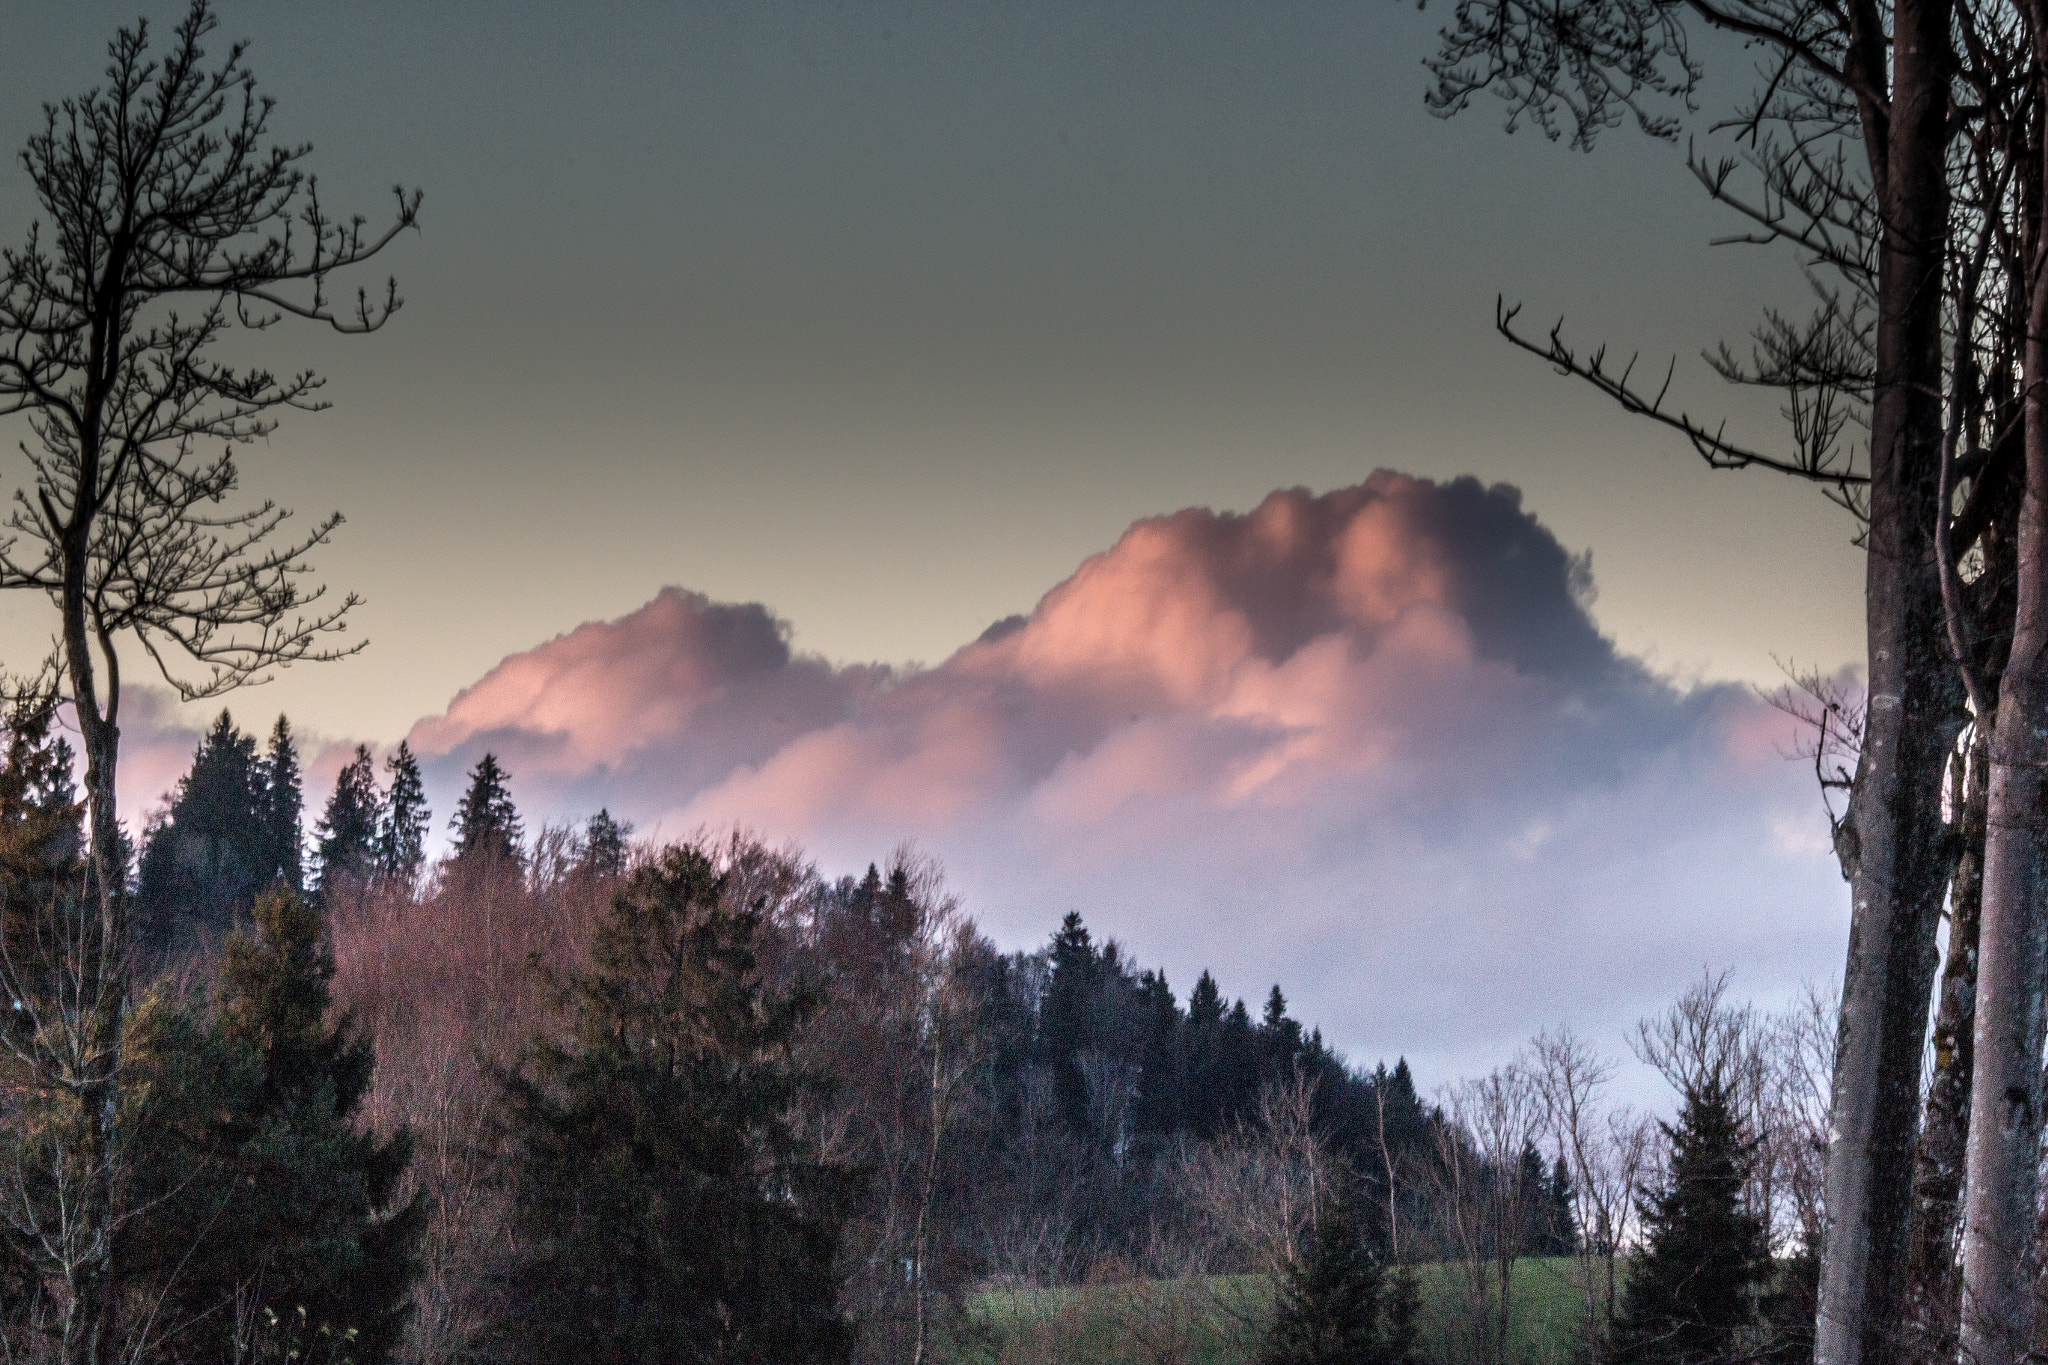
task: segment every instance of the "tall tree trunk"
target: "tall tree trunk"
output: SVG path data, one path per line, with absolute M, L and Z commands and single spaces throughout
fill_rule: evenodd
M 1884 1365 L 1901 1347 L 1921 1061 L 1946 873 L 1940 781 L 1960 720 L 1959 687 L 1941 646 L 1940 592 L 1932 543 L 1941 434 L 1941 306 L 1949 197 L 1945 163 L 1951 5 L 1949 0 L 1898 0 L 1893 10 L 1891 95 L 1883 145 L 1871 147 L 1880 222 L 1878 307 L 1871 437 L 1866 583 L 1869 694 L 1864 745 L 1840 850 L 1852 891 L 1852 917 L 1840 1015 L 1825 1193 L 1827 1217 L 1816 1336 L 1817 1365 Z
M 1933 1041 L 1934 1061 L 1916 1161 L 1908 1276 L 1908 1357 L 1929 1362 L 1955 1358 L 1960 1288 L 1956 1273 L 1956 1238 L 1969 1125 L 1987 791 L 1988 752 L 1981 729 L 1972 743 L 1961 789 L 1960 853 L 1950 891 L 1950 932 Z
M 1979 1365 L 2001 1365 L 2029 1357 L 2033 1333 L 2033 1237 L 2041 1139 L 2044 966 L 2048 966 L 2048 888 L 2043 887 L 2044 765 L 2048 765 L 2048 408 L 2040 388 L 2048 379 L 2048 286 L 2040 275 L 2041 226 L 2036 222 L 2024 353 L 2024 481 L 2018 522 L 2015 623 L 2009 659 L 2001 684 L 1991 749 L 1970 1129 L 1967 1149 L 1961 1353 Z M 2037 63 L 2048 56 L 2048 14 L 2038 2 L 2027 7 Z
M 63 1365 L 100 1365 L 112 1332 L 111 1313 L 117 1285 L 113 1251 L 122 1158 L 119 1118 L 122 1046 L 128 983 L 128 931 L 125 900 L 126 865 L 122 854 L 116 804 L 118 678 L 110 651 L 104 688 L 95 675 L 84 591 L 88 552 L 86 531 L 81 529 L 65 538 L 62 637 L 66 669 L 84 753 L 92 903 L 78 905 L 80 922 L 71 940 L 77 960 L 67 965 L 77 973 L 80 1075 L 70 1078 L 86 1111 L 85 1162 L 76 1196 L 80 1235 L 96 1244 L 68 1288 L 62 1344 Z

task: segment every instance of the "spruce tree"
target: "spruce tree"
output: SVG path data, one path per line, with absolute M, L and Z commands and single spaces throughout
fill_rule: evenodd
M 324 901 L 350 887 L 361 888 L 373 879 L 377 865 L 379 800 L 372 757 L 367 745 L 358 745 L 351 761 L 342 768 L 316 829 L 317 891 Z
M 1262 1069 L 1268 1076 L 1284 1078 L 1303 1062 L 1306 1043 L 1300 1022 L 1288 1018 L 1285 996 L 1276 982 L 1272 987 L 1265 1005 L 1260 1026 L 1260 1034 L 1265 1057 Z
M 727 883 L 700 849 L 671 848 L 632 875 L 596 932 L 588 970 L 559 984 L 566 1009 L 562 1039 L 538 1039 L 517 1068 L 502 1078 L 515 1230 L 530 1254 L 512 1285 L 522 1306 L 495 1349 L 503 1359 L 621 1365 L 687 1360 L 752 1365 L 840 1362 L 849 1358 L 851 1330 L 838 1308 L 834 1261 L 854 1187 L 845 1174 L 823 1163 L 792 1124 L 794 1106 L 811 1085 L 791 1057 L 799 1029 L 817 1006 L 814 995 L 765 985 L 754 953 L 760 915 L 727 904 Z
M 157 1359 L 195 1364 L 233 1359 L 238 1313 L 270 1311 L 287 1320 L 303 1308 L 311 1327 L 353 1334 L 346 1354 L 360 1365 L 390 1360 L 403 1333 L 425 1219 L 423 1196 L 396 1200 L 411 1151 L 405 1133 L 382 1138 L 359 1121 L 374 1066 L 372 1047 L 346 1015 L 330 1023 L 332 963 L 318 912 L 300 896 L 280 888 L 257 900 L 252 933 L 228 939 L 210 1018 L 159 989 L 138 1012 L 136 1062 L 143 1108 L 133 1173 L 140 1216 L 128 1224 L 117 1254 L 130 1273 L 160 1287 L 166 1337 Z
M 241 733 L 225 709 L 196 749 L 192 766 L 173 794 L 167 811 L 146 831 L 138 895 L 138 930 L 145 941 L 157 948 L 222 936 L 243 921 L 257 894 L 274 879 L 275 861 L 268 783 L 252 737 Z
M 425 863 L 425 839 L 431 820 L 419 766 L 406 741 L 401 740 L 394 753 L 385 760 L 390 779 L 379 823 L 376 872 L 380 883 L 410 892 L 415 888 Z
M 1382 1265 L 1369 1247 L 1365 1204 L 1360 1191 L 1348 1185 L 1321 1217 L 1309 1248 L 1284 1274 L 1276 1293 L 1274 1326 L 1260 1358 L 1261 1365 L 1406 1365 L 1414 1350 L 1413 1283 L 1403 1281 L 1403 1291 L 1387 1284 Z
M 1615 1359 L 1627 1365 L 1720 1365 L 1753 1357 L 1760 1295 L 1774 1272 L 1766 1227 L 1744 1207 L 1742 1195 L 1755 1154 L 1755 1143 L 1742 1132 L 1726 1083 L 1712 1074 L 1687 1091 L 1677 1125 L 1662 1125 L 1672 1145 L 1668 1182 L 1653 1196 L 1645 1213 L 1646 1243 L 1632 1263 L 1614 1336 Z
M 456 836 L 453 857 L 457 866 L 518 865 L 521 858 L 522 823 L 506 784 L 507 776 L 493 754 L 486 752 L 471 771 L 469 787 L 459 804 L 449 826 Z
M 626 872 L 630 853 L 628 842 L 633 826 L 612 817 L 607 809 L 600 809 L 586 824 L 578 867 L 585 875 L 608 878 L 622 876 Z
M 1211 973 L 1204 969 L 1190 993 L 1187 1010 L 1187 1080 L 1182 1106 L 1184 1120 L 1197 1138 L 1214 1138 L 1225 1126 L 1225 1105 L 1222 1093 L 1222 1030 L 1226 1009 L 1219 988 Z
M 261 882 L 266 888 L 274 883 L 295 892 L 304 891 L 302 823 L 303 807 L 303 780 L 295 742 L 286 716 L 279 714 L 258 773 L 262 825 Z
M 1041 1055 L 1053 1074 L 1055 1097 L 1062 1117 L 1074 1137 L 1086 1142 L 1092 1134 L 1088 1087 L 1080 1066 L 1080 1054 L 1087 1048 L 1089 1015 L 1096 991 L 1099 962 L 1089 934 L 1078 912 L 1069 911 L 1050 945 L 1050 975 L 1040 1017 L 1039 1042 Z
M 1136 1132 L 1163 1144 L 1181 1125 L 1185 1068 L 1183 1062 L 1183 1019 L 1163 971 L 1146 971 L 1140 979 L 1139 995 L 1143 1048 L 1132 1122 Z
M 55 878 L 74 872 L 83 849 L 83 809 L 73 778 L 73 754 L 66 740 L 51 735 L 54 709 L 33 699 L 23 699 L 10 706 L 6 719 L 4 761 L 0 761 L 0 874 L 5 874 L 12 897 L 21 898 L 24 885 L 46 889 Z M 29 894 L 27 902 L 42 899 Z

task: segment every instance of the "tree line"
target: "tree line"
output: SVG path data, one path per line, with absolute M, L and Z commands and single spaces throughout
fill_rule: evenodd
M 1355 1069 L 1291 1014 L 1277 984 L 1256 1016 L 1204 971 L 1184 994 L 1070 912 L 1039 950 L 1002 952 L 980 934 L 929 863 L 904 851 L 854 877 L 825 878 L 799 851 L 735 837 L 717 845 L 643 846 L 608 813 L 527 833 L 502 766 L 488 754 L 471 771 L 442 859 L 405 866 L 380 860 L 429 825 L 414 757 L 400 746 L 384 769 L 358 750 L 290 858 L 263 816 L 293 806 L 299 762 L 283 718 L 263 751 L 223 712 L 141 839 L 131 889 L 148 906 L 150 849 L 208 838 L 199 873 L 158 890 L 189 901 L 141 980 L 128 1169 L 143 1212 L 125 1225 L 111 1325 L 126 1358 L 169 1361 L 314 1357 L 368 1361 L 674 1360 L 678 1339 L 702 1341 L 704 1360 L 969 1360 L 991 1345 L 972 1305 L 990 1293 L 1093 1284 L 1178 1283 L 1234 1328 L 1241 1359 L 1509 1362 L 1520 1262 L 1564 1263 L 1584 1291 L 1583 1349 L 1592 1360 L 1653 1361 L 1678 1332 L 1691 1360 L 1804 1359 L 1816 1214 L 1814 1069 L 1825 1046 L 1813 1011 L 1773 1019 L 1727 1004 L 1719 981 L 1705 983 L 1635 1041 L 1685 1101 L 1671 1127 L 1604 1103 L 1613 1068 L 1570 1034 L 1543 1035 L 1511 1066 L 1423 1097 L 1406 1063 Z M 84 833 L 68 747 L 43 713 L 16 712 L 0 782 L 10 964 L 39 934 L 35 895 L 78 875 Z M 61 1331 L 60 1269 L 39 1237 L 67 1196 L 56 1135 L 19 1076 L 1 1132 L 14 1169 L 54 1173 L 7 1188 L 0 1312 L 10 1350 L 29 1357 Z M 62 982 L 9 978 L 35 1015 Z M 1173 1324 L 1132 1326 L 1139 1359 Z M 1249 1273 L 1265 1294 L 1218 1289 Z M 1425 1303 L 1416 1267 L 1440 1279 Z

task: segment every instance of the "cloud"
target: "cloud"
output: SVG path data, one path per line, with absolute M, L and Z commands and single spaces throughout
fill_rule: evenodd
M 1781 756 L 1792 742 L 1783 718 L 1737 687 L 1671 684 L 1615 650 L 1590 619 L 1591 562 L 1567 552 L 1509 488 L 1384 473 L 1324 495 L 1284 489 L 1244 515 L 1193 508 L 1138 522 L 1023 615 L 999 622 L 933 669 L 841 666 L 792 650 L 790 628 L 759 604 L 723 604 L 673 587 L 618 621 L 588 624 L 503 662 L 410 735 L 444 801 L 486 748 L 503 758 L 529 816 L 581 816 L 601 804 L 670 836 L 736 824 L 804 842 L 831 867 L 853 869 L 907 836 L 944 859 L 985 926 L 1009 944 L 1036 943 L 1069 907 L 1167 969 L 1183 990 L 1206 965 L 1236 994 L 1283 982 L 1301 1013 L 1362 1058 L 1403 1051 L 1443 1069 L 1499 1058 L 1527 1031 L 1562 1018 L 1611 1036 L 1708 962 L 1736 965 L 1739 984 L 1763 996 L 1836 969 L 1847 910 L 1809 777 Z

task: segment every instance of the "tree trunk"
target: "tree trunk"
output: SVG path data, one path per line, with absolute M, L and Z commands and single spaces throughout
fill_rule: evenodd
M 1987 791 L 1988 752 L 1980 731 L 1970 750 L 1959 815 L 1961 851 L 1950 890 L 1950 932 L 1933 1041 L 1934 1061 L 1916 1163 L 1908 1272 L 1908 1356 L 1919 1361 L 1951 1360 L 1956 1354 L 1960 1287 L 1956 1274 L 1956 1241 L 1970 1111 Z
M 65 663 L 86 763 L 85 787 L 89 824 L 89 859 L 96 905 L 79 905 L 80 926 L 73 940 L 79 989 L 78 1008 L 84 1074 L 72 1079 L 88 1116 L 79 1218 L 83 1236 L 97 1243 L 80 1265 L 66 1303 L 62 1345 L 63 1365 L 100 1365 L 112 1327 L 110 1319 L 115 1291 L 114 1234 L 117 1218 L 121 1145 L 118 1127 L 122 1041 L 127 990 L 128 944 L 125 899 L 126 864 L 121 854 L 115 787 L 118 753 L 117 678 L 106 679 L 107 706 L 103 711 L 93 666 L 83 587 L 87 568 L 86 534 L 82 530 L 65 538 L 62 607 Z
M 2041 1130 L 2044 965 L 2048 965 L 2048 889 L 2042 886 L 2044 764 L 2048 764 L 2048 411 L 2039 388 L 2048 379 L 2048 285 L 2035 267 L 2024 353 L 2025 476 L 2018 524 L 2015 627 L 1991 744 L 1971 1117 L 1967 1153 L 1961 1351 L 1980 1365 L 1999 1365 L 2028 1358 L 2033 1332 L 2033 1238 Z M 2041 9 L 2029 5 L 2036 61 L 2048 53 Z
M 1960 721 L 1959 685 L 1940 645 L 1943 624 L 1932 539 L 1941 434 L 1941 305 L 1949 196 L 1945 170 L 1950 0 L 1898 0 L 1893 11 L 1891 112 L 1882 147 L 1871 147 L 1881 224 L 1866 572 L 1869 695 L 1864 745 L 1840 850 L 1852 890 L 1852 914 L 1832 1091 L 1832 1134 L 1826 1169 L 1826 1227 L 1816 1337 L 1816 1365 L 1884 1365 L 1901 1347 L 1921 1061 L 1946 871 L 1940 781 Z

